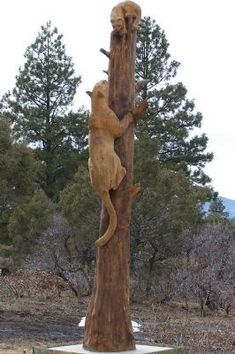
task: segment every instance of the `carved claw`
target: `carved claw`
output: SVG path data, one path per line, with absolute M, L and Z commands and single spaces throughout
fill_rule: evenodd
M 128 195 L 132 198 L 134 198 L 141 190 L 141 188 L 140 183 L 135 183 L 137 184 L 132 185 L 127 188 L 120 191 L 120 193 L 122 193 L 126 195 Z
M 140 183 L 137 183 L 128 188 L 128 192 L 131 196 L 132 198 L 136 196 L 141 190 L 141 188 Z
M 139 119 L 141 119 L 148 107 L 148 101 L 146 100 L 144 100 L 136 106 L 135 107 L 132 112 L 134 118 L 134 122 L 137 123 Z

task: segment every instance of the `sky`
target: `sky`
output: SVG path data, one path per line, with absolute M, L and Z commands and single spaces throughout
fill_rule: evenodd
M 178 60 L 181 64 L 176 78 L 184 84 L 188 91 L 188 98 L 194 99 L 196 110 L 201 112 L 203 116 L 202 127 L 198 133 L 205 133 L 208 138 L 208 151 L 214 153 L 214 160 L 206 165 L 205 171 L 212 179 L 212 185 L 219 195 L 231 199 L 235 199 L 235 170 L 233 163 L 235 152 L 235 115 L 234 111 L 235 59 L 235 25 L 234 16 L 235 4 L 234 0 L 135 0 L 142 7 L 142 16 L 149 16 L 156 21 L 165 32 L 169 45 L 169 51 L 172 59 Z M 82 83 L 79 87 L 74 102 L 74 110 L 83 104 L 88 109 L 90 105 L 89 98 L 85 93 L 86 90 L 91 90 L 96 81 L 106 78 L 103 72 L 108 66 L 107 58 L 99 52 L 100 48 L 109 49 L 111 27 L 109 19 L 111 10 L 119 1 L 109 0 L 14 0 L 0 1 L 1 20 L 0 25 L 0 96 L 14 87 L 19 67 L 23 66 L 25 49 L 33 43 L 42 25 L 51 20 L 53 25 L 62 33 L 67 55 L 71 56 L 75 65 L 76 74 L 82 75 Z

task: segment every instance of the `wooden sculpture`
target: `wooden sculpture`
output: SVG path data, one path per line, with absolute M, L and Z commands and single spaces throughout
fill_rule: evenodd
M 109 190 L 116 190 L 126 174 L 126 170 L 121 164 L 120 158 L 119 158 L 114 149 L 114 140 L 122 135 L 133 120 L 133 116 L 131 113 L 127 113 L 121 121 L 118 118 L 114 112 L 108 107 L 108 82 L 104 80 L 96 84 L 91 94 L 91 114 L 89 120 L 89 158 L 88 162 L 91 184 L 100 197 L 109 215 L 109 225 L 105 233 L 96 242 L 96 246 L 103 246 L 109 241 L 117 227 L 117 217 L 116 212 L 110 198 Z
M 125 1 L 123 2 L 122 2 L 117 5 L 112 9 L 110 19 L 111 17 L 111 23 L 113 27 L 113 29 L 115 33 L 120 35 L 121 36 L 125 35 L 127 32 L 126 21 L 131 20 L 131 29 L 132 31 L 136 31 L 141 17 L 141 7 L 132 1 Z
M 121 164 L 120 158 L 119 158 L 114 149 L 114 143 L 115 139 L 121 136 L 132 122 L 137 122 L 147 107 L 147 101 L 144 101 L 135 107 L 133 111 L 126 114 L 121 121 L 119 120 L 115 113 L 108 107 L 108 83 L 105 79 L 95 84 L 92 92 L 87 92 L 91 98 L 91 114 L 89 120 L 89 156 L 88 164 L 91 183 L 93 187 L 100 197 L 105 206 L 109 216 L 109 225 L 105 233 L 95 242 L 97 246 L 104 246 L 110 239 L 116 230 L 117 224 L 117 216 L 109 194 L 110 190 L 116 190 L 126 174 L 126 170 Z
M 132 1 L 124 1 L 113 8 L 111 15 L 111 21 L 113 28 L 111 35 L 110 51 L 101 50 L 109 59 L 108 84 L 104 81 L 96 85 L 91 96 L 93 105 L 90 120 L 90 172 L 93 185 L 99 193 L 103 193 L 108 201 L 109 196 L 117 217 L 117 225 L 113 235 L 105 245 L 97 248 L 95 279 L 91 299 L 87 310 L 83 346 L 90 351 L 107 352 L 131 350 L 135 349 L 135 342 L 130 318 L 129 297 L 130 288 L 129 265 L 131 207 L 133 198 L 139 190 L 139 186 L 133 183 L 134 131 L 135 123 L 147 107 L 147 101 L 135 108 L 135 63 L 136 31 L 140 16 L 140 7 Z M 110 228 L 111 221 L 110 210 L 103 200 L 101 216 L 100 229 L 101 239 L 98 239 L 98 243 Z M 97 144 L 100 164 L 95 166 L 96 145 Z M 114 20 L 122 19 L 123 23 L 120 27 Z M 105 142 L 100 140 L 105 136 Z M 104 170 L 100 170 L 102 165 Z M 104 181 L 101 180 L 104 175 Z M 106 157 L 109 162 L 105 161 Z

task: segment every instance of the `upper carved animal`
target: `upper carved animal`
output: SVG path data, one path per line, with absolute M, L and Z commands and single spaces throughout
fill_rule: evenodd
M 88 164 L 90 177 L 92 186 L 99 195 L 105 206 L 109 215 L 109 225 L 106 231 L 96 242 L 96 246 L 103 246 L 108 242 L 114 233 L 117 226 L 117 216 L 108 191 L 117 189 L 126 173 L 126 169 L 121 164 L 121 162 L 114 150 L 114 140 L 122 135 L 129 125 L 133 120 L 133 115 L 130 113 L 126 114 L 121 121 L 118 118 L 114 112 L 108 107 L 108 82 L 105 80 L 99 82 L 95 85 L 91 94 L 91 114 L 89 120 L 89 157 Z
M 138 25 L 141 17 L 141 7 L 132 1 L 125 1 L 120 3 L 113 8 L 111 12 L 111 23 L 113 27 L 114 32 L 117 33 L 122 36 L 127 33 L 126 25 L 126 21 L 130 18 L 132 22 L 131 26 L 131 30 L 133 31 L 137 30 Z

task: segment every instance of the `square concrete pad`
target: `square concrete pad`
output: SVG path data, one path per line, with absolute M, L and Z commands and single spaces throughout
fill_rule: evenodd
M 129 354 L 141 354 L 158 353 L 162 352 L 165 354 L 172 353 L 177 353 L 179 349 L 167 347 L 152 346 L 146 345 L 136 345 L 136 350 L 132 350 L 119 352 L 99 352 L 99 354 L 122 354 L 120 353 Z M 60 347 L 48 348 L 45 353 L 46 354 L 87 354 L 96 353 L 87 350 L 83 348 L 82 343 L 77 345 L 62 346 Z

